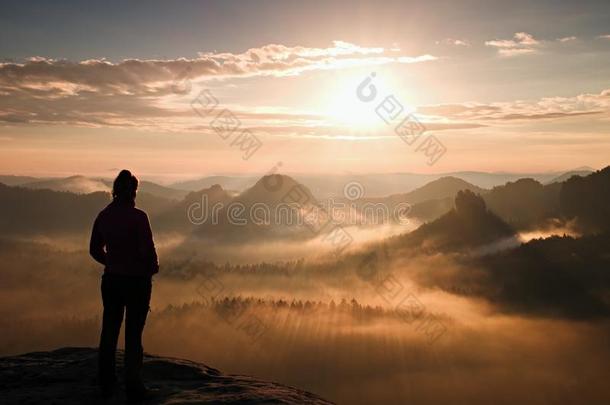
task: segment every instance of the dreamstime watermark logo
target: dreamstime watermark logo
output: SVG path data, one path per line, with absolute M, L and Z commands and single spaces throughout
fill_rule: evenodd
M 363 199 L 365 191 L 361 183 L 353 181 L 344 185 L 343 189 L 344 197 L 339 199 L 331 198 L 321 201 L 316 200 L 306 188 L 299 183 L 285 184 L 287 177 L 277 174 L 283 163 L 279 162 L 260 179 L 265 192 L 265 201 L 245 201 L 237 198 L 227 203 L 217 201 L 212 203 L 207 193 L 201 193 L 200 199 L 189 204 L 186 209 L 186 215 L 189 222 L 194 225 L 227 226 L 243 227 L 249 225 L 272 227 L 299 227 L 306 230 L 314 237 L 321 236 L 323 242 L 327 242 L 332 246 L 335 253 L 340 253 L 352 243 L 353 238 L 345 227 L 394 224 L 407 225 L 412 205 L 405 202 L 390 205 L 382 202 L 371 202 Z
M 395 134 L 401 138 L 407 145 L 412 146 L 422 137 L 426 131 L 425 126 L 418 120 L 414 114 L 410 113 L 403 115 L 405 108 L 392 93 L 383 99 L 375 108 L 376 114 L 388 125 L 393 125 Z M 427 165 L 434 165 L 447 151 L 446 147 L 433 135 L 428 135 L 415 147 L 415 152 L 421 152 L 428 158 Z M 377 88 L 373 83 L 377 73 L 373 72 L 358 85 L 356 91 L 356 95 L 359 100 L 365 103 L 369 103 L 373 101 L 377 98 L 378 92 Z
M 393 206 L 380 202 L 365 202 L 359 204 L 349 198 L 347 202 L 330 198 L 322 202 L 311 200 L 306 190 L 297 185 L 283 195 L 279 203 L 256 202 L 246 204 L 238 200 L 226 204 L 222 202 L 211 203 L 207 194 L 202 194 L 200 200 L 192 202 L 186 209 L 187 218 L 192 225 L 221 225 L 244 226 L 251 224 L 257 225 L 296 226 L 308 228 L 314 235 L 320 234 L 324 230 L 328 231 L 329 225 L 340 226 L 357 226 L 395 224 L 405 225 L 409 223 L 409 216 L 412 206 L 404 201 Z M 270 183 L 283 181 L 270 177 L 265 179 Z
M 343 193 L 345 197 L 349 200 L 354 201 L 359 199 L 364 196 L 364 188 L 362 184 L 358 182 L 354 181 L 348 183 L 344 186 Z
M 401 202 L 394 206 L 393 213 L 394 211 L 394 217 L 397 222 L 402 225 L 407 225 L 410 221 L 409 217 L 412 209 L 412 205 L 405 202 Z

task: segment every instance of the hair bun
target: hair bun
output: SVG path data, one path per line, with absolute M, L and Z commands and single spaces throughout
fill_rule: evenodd
M 134 200 L 136 195 L 136 191 L 138 186 L 138 179 L 128 170 L 124 169 L 120 171 L 113 184 L 113 188 L 112 192 L 113 198 L 117 199 L 126 200 Z
M 128 170 L 125 169 L 121 170 L 117 178 L 125 179 L 123 178 L 130 178 L 132 177 L 132 173 Z

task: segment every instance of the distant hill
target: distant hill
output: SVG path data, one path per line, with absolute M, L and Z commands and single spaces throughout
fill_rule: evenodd
M 438 251 L 461 251 L 491 243 L 500 239 L 516 235 L 510 226 L 488 210 L 482 197 L 468 190 L 457 192 L 454 208 L 434 221 L 424 224 L 413 232 L 390 239 L 390 244 L 400 248 Z
M 554 183 L 563 182 L 567 180 L 573 176 L 585 177 L 594 172 L 594 170 L 589 168 L 581 168 L 583 169 L 578 169 L 564 173 L 561 175 L 554 178 L 546 183 L 544 184 L 550 184 Z
M 505 221 L 514 227 L 519 228 L 531 228 L 540 226 L 545 221 L 551 218 L 556 218 L 560 216 L 559 203 L 559 194 L 563 183 L 553 183 L 548 185 L 544 185 L 534 179 L 524 178 L 513 182 L 509 182 L 504 185 L 495 187 L 483 197 L 489 209 Z
M 323 211 L 312 211 L 318 206 L 318 202 L 309 189 L 289 176 L 278 174 L 263 176 L 251 187 L 231 199 L 226 206 L 217 211 L 218 224 L 211 224 L 209 220 L 202 224 L 194 231 L 197 236 L 234 241 L 238 241 L 247 239 L 295 237 L 300 238 L 312 237 L 316 235 L 306 226 L 304 221 L 311 221 L 314 228 L 318 225 L 313 222 L 326 219 L 306 215 L 312 212 L 320 213 Z
M 3 175 L 0 175 L 0 183 L 10 186 L 15 186 L 24 184 L 38 181 L 45 180 L 40 178 L 28 176 Z
M 568 236 L 554 236 L 544 239 L 534 239 L 511 248 L 482 255 L 461 256 L 460 271 L 435 271 L 426 269 L 417 274 L 416 281 L 427 288 L 440 288 L 451 293 L 485 298 L 498 309 L 507 313 L 516 313 L 555 318 L 584 319 L 603 318 L 608 319 L 610 315 L 610 303 L 607 298 L 610 293 L 610 256 L 607 251 L 610 244 L 610 233 L 573 238 Z
M 429 221 L 437 218 L 450 210 L 453 206 L 453 201 L 459 190 L 468 190 L 478 194 L 488 192 L 461 179 L 453 177 L 444 177 L 432 181 L 410 192 L 406 193 L 394 194 L 386 197 L 374 198 L 363 197 L 353 201 L 344 198 L 336 199 L 336 201 L 357 207 L 360 212 L 375 205 L 381 204 L 385 205 L 391 214 L 402 204 L 407 204 L 411 206 L 408 217 L 421 221 Z
M 174 231 L 193 232 L 197 235 L 215 239 L 238 240 L 272 237 L 311 237 L 316 236 L 304 222 L 315 218 L 305 216 L 319 203 L 308 189 L 287 175 L 266 175 L 241 194 L 227 191 L 219 185 L 188 194 L 184 199 L 178 201 L 139 191 L 135 205 L 148 212 L 154 230 L 161 232 Z M 103 181 L 93 181 L 82 176 L 74 176 L 70 178 L 37 183 L 31 188 L 0 185 L 0 211 L 4 213 L 0 220 L 0 236 L 70 233 L 75 232 L 88 232 L 97 213 L 112 200 L 107 190 L 88 193 L 77 193 L 65 191 L 55 191 L 49 188 L 73 188 L 82 191 L 106 187 Z M 275 208 L 281 203 L 285 203 L 284 210 Z M 216 203 L 222 204 L 216 211 L 212 212 Z M 208 221 L 202 221 L 204 213 L 208 215 Z M 208 206 L 203 207 L 204 195 Z M 216 216 L 217 222 L 213 223 L 212 216 Z M 147 183 L 143 182 L 143 189 L 147 189 Z
M 23 183 L 22 186 L 33 189 L 46 189 L 56 191 L 65 191 L 80 194 L 85 194 L 100 191 L 111 192 L 113 180 L 109 179 L 92 178 L 80 175 L 76 175 L 65 178 L 57 178 Z M 140 181 L 138 191 L 159 197 L 176 200 L 180 200 L 186 196 L 187 191 L 174 189 L 151 182 L 147 181 Z
M 606 318 L 610 317 L 610 303 L 607 299 L 610 289 L 610 256 L 607 251 L 610 244 L 610 233 L 574 238 L 567 236 L 555 236 L 544 239 L 535 239 L 513 249 L 475 259 L 470 268 L 482 269 L 484 278 L 474 285 L 470 284 L 477 279 L 470 274 L 454 274 L 459 280 L 454 280 L 455 284 L 460 285 L 467 291 L 472 291 L 511 312 L 527 313 L 544 316 L 577 319 Z
M 354 173 L 302 174 L 293 174 L 291 177 L 308 188 L 317 197 L 321 199 L 341 197 L 346 183 L 357 182 L 363 186 L 365 198 L 379 198 L 390 195 L 407 193 L 443 177 L 453 177 L 461 179 L 480 188 L 487 189 L 523 178 L 531 178 L 546 185 L 551 182 L 561 181 L 566 172 L 523 173 L 460 171 L 453 172 L 430 174 L 405 172 L 401 173 L 372 173 L 364 174 Z M 179 190 L 186 193 L 180 194 L 176 193 L 162 194 L 149 190 L 143 190 L 166 198 L 181 199 L 190 191 L 197 191 L 208 188 L 216 184 L 220 185 L 223 189 L 241 192 L 254 185 L 264 174 L 249 174 L 247 175 L 221 175 L 207 176 L 196 179 L 180 181 L 162 187 L 173 190 Z M 22 176 L 6 176 L 0 176 L 0 182 L 10 185 L 19 185 L 57 179 L 41 178 Z M 588 167 L 581 167 L 570 171 L 583 174 L 594 170 Z M 106 185 L 111 185 L 111 179 L 103 179 Z
M 162 212 L 164 212 L 173 207 L 178 203 L 174 200 L 162 197 L 144 192 L 139 192 L 136 199 L 136 206 L 141 209 L 147 212 L 147 213 L 151 218 Z
M 4 213 L 0 217 L 0 235 L 7 236 L 64 233 L 69 232 L 82 232 L 90 228 L 98 212 L 111 201 L 108 193 L 98 192 L 82 195 L 66 192 L 58 192 L 45 189 L 41 190 L 36 190 L 19 187 L 11 187 L 0 184 L 0 212 Z
M 209 188 L 215 185 L 219 185 L 225 189 L 242 191 L 256 183 L 260 176 L 210 176 L 202 178 L 178 182 L 170 184 L 169 187 L 180 190 L 191 191 L 195 191 Z
M 480 188 L 487 189 L 523 178 L 532 178 L 542 183 L 546 183 L 565 173 L 563 172 L 524 173 L 492 172 L 461 171 L 434 174 L 412 173 L 376 173 L 362 174 L 358 173 L 298 174 L 292 174 L 291 177 L 308 188 L 315 195 L 321 199 L 341 197 L 346 183 L 357 182 L 363 186 L 365 198 L 380 198 L 388 195 L 405 193 L 444 177 L 453 177 L 461 179 Z M 243 191 L 253 185 L 263 174 L 257 176 L 253 175 L 243 176 L 235 175 L 213 176 L 170 184 L 169 187 L 183 190 L 196 191 L 218 184 L 229 190 Z M 587 170 L 587 168 L 578 168 L 577 170 Z
M 576 219 L 583 231 L 589 233 L 610 232 L 610 166 L 584 177 L 572 177 L 566 181 L 561 189 L 559 198 L 562 214 L 569 219 Z
M 283 202 L 290 201 L 290 197 L 293 197 L 308 204 L 316 204 L 317 200 L 308 188 L 291 177 L 283 174 L 273 174 L 264 176 L 257 181 L 253 186 L 247 189 L 235 198 L 235 202 L 240 202 L 248 206 L 257 203 L 262 203 L 273 206 Z
M 75 175 L 66 178 L 37 181 L 23 184 L 23 186 L 32 189 L 44 189 L 56 191 L 65 191 L 80 194 L 84 194 L 102 191 L 103 192 L 109 192 L 110 188 L 102 179 L 94 179 L 79 175 Z
M 462 190 L 468 190 L 476 194 L 483 194 L 487 192 L 486 190 L 467 182 L 459 178 L 448 176 L 433 181 L 404 195 L 403 200 L 411 204 L 415 204 L 430 200 L 435 200 L 447 198 L 455 198 L 458 192 Z
M 144 180 L 140 180 L 138 187 L 138 192 L 142 192 L 146 193 L 160 197 L 175 200 L 182 200 L 188 193 L 188 191 L 176 189 L 160 185 L 159 184 Z M 109 180 L 104 180 L 104 182 L 108 187 L 110 191 L 112 188 L 113 181 Z
M 496 186 L 503 185 L 508 182 L 514 182 L 522 178 L 531 178 L 539 182 L 544 183 L 562 174 L 562 172 L 544 172 L 540 173 L 532 172 L 519 172 L 515 173 L 509 172 L 487 172 L 465 171 L 451 173 L 450 175 L 460 178 L 470 183 L 486 189 L 490 189 Z
M 216 184 L 208 188 L 198 191 L 188 193 L 185 198 L 178 203 L 173 205 L 166 210 L 154 216 L 151 221 L 154 225 L 155 229 L 166 231 L 191 231 L 199 221 L 203 221 L 205 216 L 211 217 L 213 208 L 217 204 L 221 204 L 225 206 L 232 200 L 233 194 L 223 189 L 220 185 Z
M 84 232 L 89 232 L 97 213 L 107 205 L 111 200 L 110 194 L 106 192 L 97 192 L 86 194 L 77 194 L 69 192 L 44 189 L 39 190 L 20 187 L 12 187 L 0 184 L 0 235 L 5 236 L 46 234 L 51 235 L 59 233 Z M 148 212 L 151 216 L 168 209 L 174 202 L 145 193 L 139 193 L 137 200 L 137 206 Z
M 365 190 L 364 197 L 371 198 L 380 198 L 388 195 L 408 192 L 443 177 L 451 177 L 453 174 L 429 174 L 407 173 L 386 173 L 382 174 L 344 174 L 310 175 L 298 174 L 290 175 L 294 180 L 307 187 L 313 194 L 322 199 L 341 197 L 346 184 L 354 182 L 361 184 Z M 262 176 L 211 176 L 198 179 L 170 184 L 172 188 L 194 191 L 209 187 L 214 184 L 218 184 L 226 189 L 244 191 L 256 183 Z
M 444 199 L 429 200 L 421 202 L 422 203 L 413 204 L 408 214 L 408 218 L 412 218 L 420 221 L 427 222 L 433 221 L 451 210 L 454 206 L 454 198 L 442 198 Z
M 328 223 L 330 213 L 319 208 L 321 201 L 309 188 L 291 176 L 276 174 L 262 177 L 240 193 L 230 191 L 218 184 L 191 193 L 142 181 L 136 204 L 148 212 L 155 231 L 185 231 L 201 237 L 218 238 L 239 241 L 261 238 L 304 238 L 317 236 L 322 224 Z M 585 230 L 608 229 L 607 220 L 610 216 L 606 208 L 610 205 L 606 190 L 610 190 L 609 167 L 586 177 L 573 177 L 566 181 L 544 185 L 533 179 L 522 179 L 486 190 L 456 177 L 444 177 L 430 182 L 410 192 L 375 198 L 363 197 L 352 201 L 344 197 L 335 201 L 352 204 L 355 210 L 362 209 L 365 203 L 386 204 L 390 216 L 399 204 L 407 202 L 412 205 L 407 217 L 420 221 L 432 221 L 451 211 L 454 206 L 454 198 L 460 191 L 481 194 L 487 208 L 514 229 L 529 229 L 538 227 L 555 218 L 577 218 Z M 110 200 L 108 192 L 111 185 L 110 180 L 73 176 L 68 178 L 34 182 L 22 187 L 0 186 L 0 208 L 4 214 L 0 220 L 0 235 L 8 235 L 12 232 L 19 233 L 88 231 L 94 217 Z M 210 210 L 215 203 L 222 203 L 215 214 L 219 222 L 215 224 L 197 222 L 203 213 L 196 213 L 194 218 L 189 219 L 189 210 L 202 208 L 205 195 Z M 282 211 L 275 209 L 281 203 L 297 203 L 296 207 L 287 207 Z M 81 190 L 80 194 L 53 190 Z M 106 190 L 86 193 L 97 188 Z
M 488 193 L 483 196 L 490 210 L 517 229 L 535 228 L 544 225 L 546 221 L 555 218 L 573 219 L 577 218 L 585 231 L 610 229 L 608 222 L 610 217 L 610 199 L 608 195 L 610 188 L 610 166 L 604 169 L 593 173 L 588 173 L 587 168 L 566 173 L 549 183 L 544 185 L 533 179 L 520 179 L 514 182 L 509 182 L 504 185 L 495 187 Z

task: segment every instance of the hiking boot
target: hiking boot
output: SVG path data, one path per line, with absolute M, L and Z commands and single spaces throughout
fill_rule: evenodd
M 130 403 L 135 403 L 143 401 L 150 397 L 150 392 L 144 384 L 140 381 L 141 382 L 134 382 L 126 383 L 125 389 L 127 401 Z

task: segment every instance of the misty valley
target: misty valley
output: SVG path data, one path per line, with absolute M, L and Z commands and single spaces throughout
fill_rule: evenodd
M 602 403 L 610 400 L 607 388 L 610 326 L 610 169 L 574 173 L 549 179 L 496 179 L 471 183 L 455 175 L 426 179 L 398 194 L 391 185 L 375 195 L 344 193 L 341 181 L 272 174 L 250 179 L 225 178 L 214 184 L 166 185 L 142 182 L 136 204 L 147 211 L 155 234 L 161 268 L 153 283 L 154 292 L 144 337 L 146 351 L 213 364 L 227 372 L 248 374 L 310 390 L 338 403 Z M 65 179 L 32 179 L 4 178 L 0 188 L 1 322 L 0 353 L 7 355 L 66 346 L 96 346 L 99 335 L 101 304 L 98 295 L 101 268 L 88 256 L 88 239 L 93 217 L 110 201 L 107 180 L 78 176 Z M 286 212 L 268 208 L 264 221 L 230 222 L 231 215 L 218 215 L 216 222 L 193 221 L 192 208 L 202 209 L 201 202 L 218 203 L 220 213 L 239 203 L 247 213 L 257 204 L 273 208 L 286 204 Z M 354 218 L 366 218 L 366 203 L 388 208 L 382 220 L 341 222 L 347 211 Z M 332 211 L 322 203 L 330 197 L 344 209 Z M 287 213 L 303 221 L 286 222 Z M 318 207 L 313 219 L 306 217 Z

